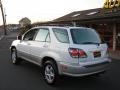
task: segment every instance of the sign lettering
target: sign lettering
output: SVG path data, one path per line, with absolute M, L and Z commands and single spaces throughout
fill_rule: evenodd
M 120 0 L 106 0 L 104 4 L 104 8 L 109 8 L 120 7 Z

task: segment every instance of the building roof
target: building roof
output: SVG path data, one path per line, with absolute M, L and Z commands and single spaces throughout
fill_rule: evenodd
M 95 8 L 97 9 L 93 9 L 81 11 L 76 11 L 61 17 L 54 20 L 52 21 L 55 22 L 60 22 L 75 21 L 82 21 L 89 20 L 104 19 L 109 19 L 109 18 L 113 19 L 113 17 L 118 18 L 119 18 L 120 21 L 120 8 L 109 9 L 99 8 Z

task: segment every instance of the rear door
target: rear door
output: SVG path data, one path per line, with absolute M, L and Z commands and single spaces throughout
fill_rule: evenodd
M 44 53 L 45 52 L 49 49 L 50 40 L 50 36 L 49 29 L 47 28 L 39 28 L 38 33 L 37 33 L 33 43 L 31 43 L 30 52 L 31 50 L 32 61 L 33 59 L 35 63 L 40 64 L 40 63 L 42 56 Z

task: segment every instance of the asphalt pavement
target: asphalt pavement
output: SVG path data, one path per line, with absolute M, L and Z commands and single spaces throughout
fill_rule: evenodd
M 66 77 L 61 79 L 59 83 L 55 86 L 50 86 L 45 83 L 42 77 L 41 72 L 41 68 L 35 65 L 25 61 L 22 62 L 21 65 L 16 66 L 11 63 L 10 58 L 10 53 L 9 48 L 11 44 L 11 42 L 15 39 L 16 39 L 17 32 L 12 32 L 12 33 L 7 36 L 6 36 L 1 40 L 0 41 L 0 90 L 120 90 L 120 60 L 112 60 L 112 62 L 110 66 L 110 69 L 104 74 L 99 77 L 88 77 L 74 78 Z

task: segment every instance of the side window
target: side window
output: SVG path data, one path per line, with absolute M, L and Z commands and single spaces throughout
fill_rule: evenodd
M 58 28 L 53 28 L 53 31 L 58 41 L 64 43 L 69 43 L 69 39 L 67 30 L 66 29 Z
M 33 40 L 35 35 L 37 31 L 37 29 L 34 29 L 29 31 L 24 35 L 23 40 Z
M 39 29 L 39 30 L 37 34 L 35 39 L 36 41 L 45 42 L 50 42 L 50 37 L 49 30 L 46 28 L 43 28 Z

